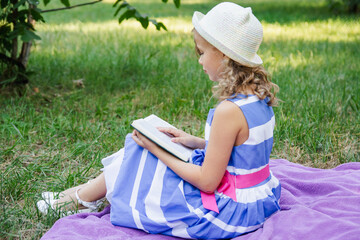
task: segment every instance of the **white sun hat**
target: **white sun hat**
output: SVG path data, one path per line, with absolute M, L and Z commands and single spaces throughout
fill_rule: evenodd
M 224 2 L 217 5 L 213 8 L 205 15 L 197 11 L 193 14 L 192 22 L 196 31 L 207 41 L 227 56 L 240 64 L 251 67 L 262 65 L 262 60 L 256 53 L 262 41 L 263 35 L 263 31 L 262 26 L 258 19 L 252 14 L 251 8 L 244 8 L 234 3 Z

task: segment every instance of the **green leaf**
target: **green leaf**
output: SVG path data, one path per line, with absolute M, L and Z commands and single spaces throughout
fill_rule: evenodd
M 21 40 L 24 42 L 29 42 L 33 40 L 41 40 L 41 38 L 32 31 L 30 30 L 25 29 L 23 35 L 21 36 Z
M 169 1 L 167 0 L 162 0 L 163 3 L 167 3 Z
M 0 28 L 0 38 L 2 38 L 2 37 L 7 35 L 11 30 L 11 29 L 10 25 L 1 25 Z
M 71 7 L 70 6 L 69 0 L 60 0 L 63 5 L 67 7 Z
M 13 30 L 10 32 L 9 31 L 8 38 L 10 40 L 14 40 L 12 39 L 19 37 L 17 36 L 21 35 L 22 30 L 20 29 L 18 25 L 16 26 L 15 26 Z
M 9 52 L 11 52 L 12 48 L 12 46 L 11 42 L 7 41 L 5 41 L 4 44 L 5 49 Z
M 147 28 L 149 24 L 149 19 L 147 15 L 142 15 L 137 11 L 136 10 L 135 16 L 136 18 L 141 24 L 144 29 L 148 29 Z
M 159 32 L 161 29 L 161 28 L 165 30 L 166 32 L 167 30 L 167 29 L 165 25 L 161 22 L 157 22 L 156 20 L 152 19 L 148 20 L 153 23 L 153 24 Z
M 177 9 L 178 8 L 180 7 L 180 0 L 173 0 L 174 3 Z
M 18 10 L 17 17 L 18 22 L 25 23 L 28 17 L 28 13 L 29 13 L 28 9 L 24 9 L 19 11 Z
M 113 5 L 114 8 L 118 3 L 122 1 L 123 0 L 117 0 Z M 124 0 L 124 2 L 125 2 L 125 1 Z
M 140 12 L 135 9 L 135 18 L 137 19 L 144 18 L 148 18 L 148 15 L 146 14 L 140 14 Z
M 121 9 L 129 6 L 130 5 L 126 2 L 125 2 L 121 4 L 116 11 L 114 15 L 115 16 L 118 14 Z
M 49 0 L 43 0 L 45 6 L 51 1 Z
M 20 1 L 16 4 L 15 4 L 13 8 L 15 9 L 20 7 L 20 6 L 25 4 L 26 0 L 22 0 Z
M 31 4 L 37 6 L 39 3 L 39 1 L 37 0 L 27 0 L 29 4 Z
M 134 9 L 129 9 L 123 13 L 119 18 L 118 20 L 120 24 L 123 20 L 128 19 L 134 17 L 136 10 Z
M 157 30 L 161 30 L 161 28 L 165 30 L 166 32 L 167 30 L 167 29 L 165 25 L 161 22 L 158 22 L 156 26 L 157 26 Z
M 143 18 L 139 19 L 139 20 L 141 24 L 144 29 L 148 29 L 147 28 L 149 24 L 149 20 L 144 18 Z
M 32 16 L 35 21 L 40 21 L 45 22 L 44 18 L 42 16 L 40 11 L 39 13 L 39 9 L 37 9 L 33 8 L 35 9 L 30 9 L 30 12 Z
M 11 39 L 10 40 L 9 35 L 11 31 L 12 30 L 10 25 L 3 25 L 1 26 L 0 27 L 0 46 L 1 46 L 6 50 L 10 52 L 12 48 Z

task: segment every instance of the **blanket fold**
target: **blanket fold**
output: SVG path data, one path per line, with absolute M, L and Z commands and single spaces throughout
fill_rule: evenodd
M 324 239 L 341 240 L 345 239 L 350 240 L 359 239 L 360 233 L 360 162 L 356 162 L 343 164 L 333 169 L 322 169 L 310 168 L 281 159 L 270 160 L 271 171 L 280 181 L 282 185 L 282 193 L 280 201 L 281 210 L 266 221 L 263 227 L 253 232 L 234 238 L 238 240 L 286 239 L 293 240 L 302 239 L 313 240 Z M 70 216 L 59 219 L 53 226 L 41 239 L 101 239 L 105 240 L 116 239 L 150 239 L 160 239 L 169 240 L 178 238 L 161 235 L 148 234 L 139 230 L 113 226 L 110 222 L 110 210 L 109 206 L 99 213 L 84 213 Z

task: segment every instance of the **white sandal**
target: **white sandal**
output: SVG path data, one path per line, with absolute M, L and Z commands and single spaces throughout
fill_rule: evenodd
M 56 209 L 54 206 L 56 199 L 54 199 L 47 202 L 45 200 L 41 200 L 37 202 L 37 207 L 41 213 L 42 213 L 45 215 L 49 213 L 49 208 L 50 208 L 55 212 L 59 211 L 59 209 Z M 76 213 L 87 213 L 91 212 L 91 209 L 87 208 L 88 209 L 79 209 L 71 211 L 63 212 L 60 213 L 60 216 L 63 217 L 75 214 Z
M 46 201 L 45 202 L 49 203 L 51 199 L 52 200 L 59 199 L 59 192 L 43 192 L 41 195 L 42 199 Z
M 104 200 L 102 199 L 90 202 L 85 201 L 81 199 L 80 198 L 78 194 L 78 191 L 81 189 L 77 189 L 75 192 L 75 196 L 77 200 L 79 205 L 81 204 L 82 206 L 86 207 L 92 211 L 97 211 L 102 204 Z
M 54 206 L 54 203 L 57 198 L 55 199 L 55 196 L 58 196 L 59 193 L 57 192 L 44 192 L 41 194 L 42 200 L 38 201 L 37 203 L 37 207 L 41 213 L 46 214 L 48 213 L 49 206 L 50 207 L 53 209 L 54 209 L 53 204 Z
M 53 200 L 41 200 L 36 203 L 38 210 L 42 213 L 46 215 L 48 212 L 49 207 L 51 207 L 51 209 L 55 210 L 53 206 L 55 200 L 51 199 Z
M 77 213 L 85 213 L 94 212 L 98 210 L 101 205 L 102 205 L 105 199 L 104 198 L 92 202 L 88 202 L 81 200 L 78 194 L 79 189 L 78 188 L 75 192 L 75 196 L 78 202 L 78 205 L 81 205 L 87 208 L 85 209 L 79 209 L 62 213 L 61 216 L 66 216 L 71 215 Z M 52 210 L 56 211 L 59 210 L 54 207 L 54 205 L 55 201 L 59 199 L 59 192 L 44 192 L 41 194 L 42 200 L 38 201 L 36 205 L 40 212 L 44 214 L 48 214 L 49 206 Z M 93 180 L 90 180 L 86 183 L 88 184 Z
M 55 201 L 59 199 L 58 198 L 59 193 L 57 192 L 44 192 L 40 195 L 42 196 L 42 200 L 39 200 L 36 204 L 39 211 L 43 214 L 48 214 L 50 208 L 55 212 L 59 210 L 59 209 L 54 206 Z M 78 202 L 78 204 L 88 208 L 84 209 L 70 210 L 71 211 L 63 212 L 61 213 L 61 217 L 68 216 L 77 213 L 87 213 L 97 211 L 103 202 L 103 199 L 91 202 L 87 202 L 80 199 L 78 195 L 79 188 L 75 191 L 75 196 Z

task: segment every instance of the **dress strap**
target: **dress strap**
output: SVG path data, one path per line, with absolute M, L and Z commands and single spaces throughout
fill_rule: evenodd
M 237 99 L 233 101 L 236 105 L 240 107 L 245 105 L 259 101 L 259 98 L 255 95 L 249 95 L 248 97 L 244 98 L 237 98 Z

